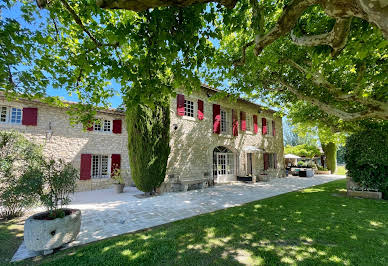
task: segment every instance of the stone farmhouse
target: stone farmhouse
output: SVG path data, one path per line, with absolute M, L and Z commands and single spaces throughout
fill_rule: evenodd
M 177 91 L 177 96 L 171 99 L 170 110 L 171 114 L 170 131 L 171 139 L 170 143 L 171 149 L 165 181 L 159 191 L 180 191 L 204 187 L 218 183 L 229 182 L 248 177 L 253 180 L 265 180 L 284 176 L 282 119 L 274 116 L 275 112 L 242 99 L 232 102 L 227 99 L 221 99 L 214 102 L 209 98 L 218 91 L 203 84 L 202 89 L 189 95 L 182 91 Z M 72 163 L 80 172 L 80 179 L 77 185 L 77 191 L 95 190 L 110 187 L 112 183 L 111 174 L 116 167 L 121 169 L 127 185 L 132 185 L 127 145 L 128 146 L 124 112 L 113 109 L 100 110 L 96 117 L 101 121 L 85 131 L 82 125 L 71 125 L 69 116 L 64 108 L 54 107 L 39 101 L 18 100 L 10 102 L 0 95 L 0 130 L 17 130 L 34 142 L 42 145 L 44 153 L 49 158 L 61 158 Z

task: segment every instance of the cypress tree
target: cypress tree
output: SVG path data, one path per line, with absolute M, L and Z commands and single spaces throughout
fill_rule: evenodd
M 335 143 L 331 142 L 324 144 L 322 143 L 321 145 L 326 157 L 328 171 L 329 169 L 333 175 L 334 174 L 336 170 L 336 166 L 337 162 L 336 160 L 337 154 L 337 146 Z
M 128 148 L 130 165 L 132 178 L 137 188 L 144 192 L 152 194 L 156 188 L 160 186 L 164 180 L 166 172 L 168 158 L 170 151 L 169 141 L 170 141 L 169 129 L 170 123 L 170 104 L 169 97 L 166 96 L 159 99 L 151 105 L 146 103 L 139 104 L 127 107 L 126 115 L 128 138 Z

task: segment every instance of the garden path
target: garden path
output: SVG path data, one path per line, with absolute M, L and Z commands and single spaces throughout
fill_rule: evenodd
M 346 176 L 334 175 L 318 175 L 310 178 L 291 177 L 275 179 L 268 182 L 258 182 L 253 184 L 243 183 L 224 184 L 204 189 L 185 192 L 166 193 L 159 196 L 144 198 L 135 197 L 142 193 L 134 187 L 126 187 L 124 193 L 117 195 L 113 189 L 108 189 L 75 193 L 70 207 L 82 210 L 82 223 L 80 233 L 75 241 L 69 244 L 66 248 L 83 244 L 163 224 L 214 211 L 244 204 L 250 202 L 317 185 L 344 178 Z M 40 255 L 39 253 L 28 251 L 23 243 L 13 257 L 12 262 Z

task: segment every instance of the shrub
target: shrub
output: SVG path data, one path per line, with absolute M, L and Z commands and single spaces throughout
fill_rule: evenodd
M 1 217 L 10 218 L 22 215 L 25 209 L 37 203 L 38 198 L 36 192 L 42 185 L 42 181 L 33 177 L 40 174 L 40 168 L 43 162 L 43 159 L 41 147 L 28 141 L 22 134 L 14 131 L 6 132 L 1 130 L 0 135 L 0 203 Z
M 302 161 L 298 161 L 297 164 L 297 166 L 305 166 L 305 163 Z
M 388 200 L 388 124 L 386 123 L 382 125 L 370 125 L 368 129 L 365 129 L 348 137 L 346 142 L 345 151 L 345 155 L 346 167 L 348 171 L 348 175 L 356 182 L 357 182 L 363 187 L 367 189 L 378 189 L 384 194 L 384 198 Z
M 35 176 L 37 183 L 44 184 L 36 192 L 38 195 L 42 204 L 46 207 L 49 213 L 49 218 L 60 218 L 65 216 L 65 213 L 62 209 L 64 205 L 68 205 L 71 201 L 70 197 L 70 193 L 74 193 L 76 186 L 76 182 L 79 178 L 78 170 L 73 167 L 70 163 L 66 163 L 61 159 L 57 161 L 51 160 L 45 162 L 41 172 Z
M 304 156 L 308 158 L 312 158 L 320 155 L 320 151 L 318 147 L 314 145 L 302 144 L 300 145 L 294 146 L 286 145 L 284 153 L 287 154 L 294 154 L 300 156 Z
M 169 143 L 170 139 L 169 133 L 170 119 L 170 112 L 169 97 L 165 97 L 154 103 L 154 106 L 149 106 L 144 104 L 140 104 L 128 107 L 126 114 L 127 114 L 128 147 L 131 169 L 132 178 L 137 188 L 145 192 L 154 192 L 157 187 L 159 187 L 164 180 L 166 172 L 168 158 L 170 151 Z
M 113 179 L 115 184 L 124 184 L 124 179 L 121 173 L 121 169 L 117 168 L 115 168 L 112 174 L 112 179 Z

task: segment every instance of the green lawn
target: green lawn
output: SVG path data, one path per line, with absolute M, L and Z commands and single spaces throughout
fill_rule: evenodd
M 0 221 L 0 265 L 2 265 L 9 261 L 20 245 L 23 239 L 23 226 L 24 222 L 20 219 L 15 219 L 7 221 L 1 220 Z
M 346 170 L 345 166 L 337 166 L 335 174 L 338 175 L 346 175 L 347 170 Z
M 294 264 L 311 265 L 329 264 L 348 265 L 388 265 L 388 201 L 348 198 L 344 196 L 345 181 L 341 180 L 304 190 L 250 203 L 245 205 L 195 217 L 132 234 L 128 234 L 60 252 L 54 255 L 27 262 L 33 264 L 37 262 L 48 265 L 194 265 L 239 265 L 243 264 L 258 265 Z

